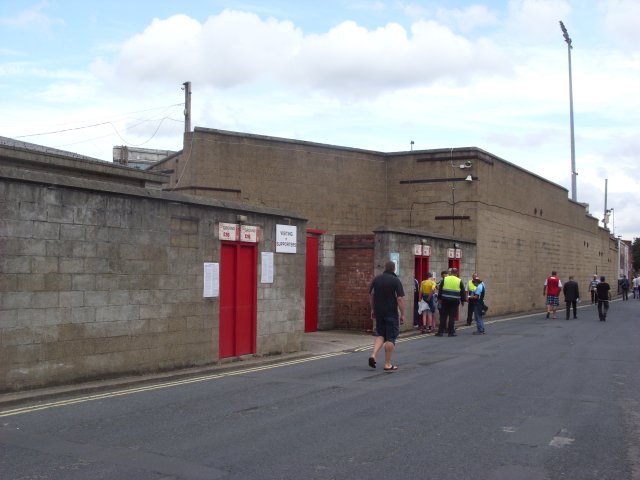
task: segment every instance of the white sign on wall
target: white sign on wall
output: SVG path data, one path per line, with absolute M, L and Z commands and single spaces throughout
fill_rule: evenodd
M 261 283 L 273 283 L 274 273 L 274 252 L 261 252 Z
M 296 253 L 297 239 L 297 227 L 288 225 L 276 225 L 276 253 Z
M 203 284 L 203 297 L 208 298 L 215 297 L 219 297 L 219 263 L 215 263 L 205 262 L 204 265 L 204 270 L 203 275 L 204 279 Z
M 245 242 L 249 242 L 254 243 L 258 242 L 258 237 L 259 227 L 246 225 L 241 225 L 240 230 L 240 241 Z
M 399 276 L 400 276 L 400 254 L 397 252 L 391 252 L 390 255 L 390 259 L 395 265 L 395 274 Z
M 238 241 L 240 232 L 239 225 L 235 224 L 224 223 L 220 222 L 219 225 L 219 239 L 229 241 Z

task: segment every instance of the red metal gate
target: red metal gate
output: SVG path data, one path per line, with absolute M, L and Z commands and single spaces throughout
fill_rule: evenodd
M 319 274 L 318 270 L 319 248 L 319 237 L 311 232 L 307 232 L 306 243 L 306 271 L 305 294 L 305 332 L 313 332 L 317 331 L 318 309 L 318 284 Z
M 220 314 L 219 337 L 219 357 L 223 358 L 256 353 L 257 288 L 257 244 L 230 242 L 221 242 L 220 278 Z

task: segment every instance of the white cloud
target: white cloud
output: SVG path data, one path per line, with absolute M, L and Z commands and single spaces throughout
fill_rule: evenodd
M 203 24 L 184 15 L 177 15 L 164 20 L 155 19 L 145 31 L 124 43 L 121 50 L 112 63 L 102 60 L 94 64 L 93 71 L 101 78 L 111 82 L 167 82 L 174 83 L 188 79 L 206 85 L 227 88 L 266 79 L 275 79 L 286 85 L 303 89 L 316 88 L 341 96 L 357 96 L 376 95 L 385 90 L 429 83 L 442 78 L 465 82 L 478 72 L 509 73 L 509 62 L 502 50 L 486 38 L 473 41 L 457 35 L 447 28 L 433 21 L 419 21 L 413 24 L 410 32 L 393 22 L 371 31 L 349 20 L 322 34 L 305 35 L 289 21 L 263 20 L 251 13 L 226 10 L 219 15 L 211 17 Z
M 464 32 L 470 32 L 479 27 L 484 27 L 494 25 L 498 22 L 497 14 L 491 11 L 485 5 L 472 5 L 463 9 L 438 9 L 436 13 L 436 18 L 444 24 L 455 26 L 457 30 Z

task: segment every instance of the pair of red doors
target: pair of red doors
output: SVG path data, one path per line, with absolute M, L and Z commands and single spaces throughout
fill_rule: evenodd
M 220 272 L 220 308 L 219 341 L 219 358 L 232 357 L 256 353 L 257 286 L 257 244 L 237 242 L 221 242 Z

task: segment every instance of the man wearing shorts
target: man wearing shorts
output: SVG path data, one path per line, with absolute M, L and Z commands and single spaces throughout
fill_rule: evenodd
M 547 309 L 546 318 L 549 318 L 551 312 L 554 320 L 556 317 L 556 312 L 559 305 L 559 295 L 562 289 L 562 284 L 554 269 L 551 274 L 545 281 L 543 291 L 543 296 L 546 296 L 546 303 Z
M 389 260 L 385 265 L 385 269 L 383 273 L 375 277 L 369 288 L 371 312 L 371 318 L 375 320 L 376 330 L 376 336 L 372 353 L 369 359 L 370 368 L 376 368 L 376 355 L 384 345 L 385 357 L 384 372 L 394 372 L 398 367 L 392 364 L 392 354 L 395 347 L 395 342 L 399 334 L 399 325 L 404 323 L 405 307 L 403 286 L 395 272 L 395 263 Z
M 433 315 L 436 309 L 434 298 L 434 294 L 436 291 L 436 284 L 432 277 L 432 273 L 428 273 L 428 277 L 421 283 L 420 292 L 422 300 L 427 303 L 428 306 L 426 310 L 422 312 L 421 333 L 426 333 L 434 331 L 434 322 Z

